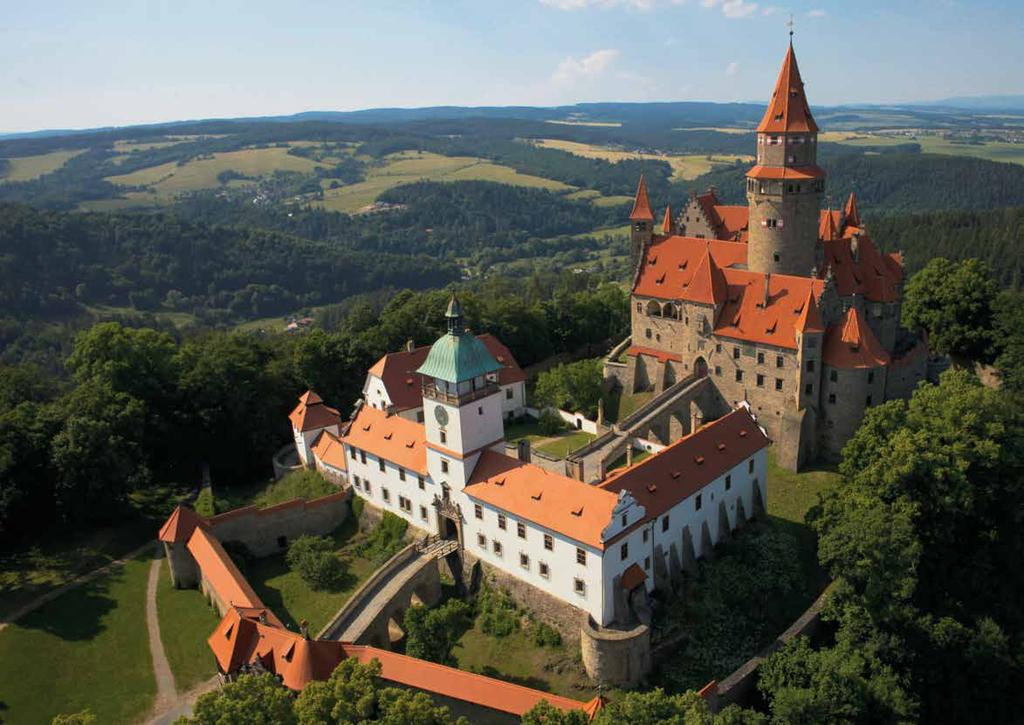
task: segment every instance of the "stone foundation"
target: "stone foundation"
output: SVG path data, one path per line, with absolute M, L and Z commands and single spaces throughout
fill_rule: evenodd
M 649 673 L 652 665 L 650 631 L 648 625 L 640 624 L 631 629 L 612 629 L 598 626 L 587 616 L 582 620 L 580 645 L 583 664 L 590 678 L 601 685 L 629 688 L 636 687 Z

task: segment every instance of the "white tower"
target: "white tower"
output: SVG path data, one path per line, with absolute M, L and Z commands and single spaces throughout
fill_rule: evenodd
M 489 448 L 504 452 L 504 433 L 500 393 L 497 374 L 501 367 L 482 342 L 464 329 L 461 307 L 453 295 L 446 312 L 449 331 L 433 344 L 426 360 L 417 372 L 423 376 L 424 417 L 427 446 L 427 464 L 431 479 L 441 485 L 445 496 L 450 492 L 461 492 L 471 476 L 480 454 Z

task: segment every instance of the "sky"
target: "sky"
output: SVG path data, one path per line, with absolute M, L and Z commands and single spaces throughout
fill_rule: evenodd
M 555 105 L 594 101 L 767 101 L 785 50 L 792 14 L 797 54 L 811 105 L 906 102 L 965 95 L 1024 93 L 1024 0 L 796 0 L 788 4 L 766 0 L 327 0 L 167 0 L 107 2 L 96 0 L 0 0 L 0 132 L 81 128 L 189 119 L 289 114 L 303 111 L 443 105 Z

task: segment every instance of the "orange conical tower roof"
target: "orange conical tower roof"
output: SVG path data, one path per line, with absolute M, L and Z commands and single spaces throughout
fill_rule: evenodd
M 890 357 L 856 307 L 850 307 L 842 323 L 831 327 L 826 335 L 823 350 L 823 359 L 825 363 L 834 367 L 847 369 L 858 368 L 880 367 L 889 364 Z
M 724 303 L 728 295 L 728 286 L 724 275 L 710 254 L 710 250 L 706 249 L 705 253 L 693 275 L 683 296 L 688 300 L 700 303 L 714 305 Z
M 641 173 L 634 204 L 630 217 L 630 221 L 649 221 L 653 222 L 654 218 L 650 205 L 645 178 Z
M 829 209 L 823 215 L 819 231 L 819 238 L 825 241 L 834 241 L 839 235 L 833 210 Z
M 795 329 L 799 332 L 804 333 L 820 333 L 825 331 L 825 327 L 816 301 L 813 293 L 813 289 L 809 287 L 806 299 L 799 317 L 796 323 Z
M 792 44 L 790 44 L 765 114 L 756 130 L 761 133 L 809 132 L 816 133 L 818 128 L 809 108 Z
M 662 227 L 663 234 L 669 235 L 673 233 L 673 225 L 671 204 L 666 206 Z
M 844 212 L 845 218 L 844 226 L 852 226 L 861 227 L 861 221 L 855 192 L 851 192 L 847 201 Z

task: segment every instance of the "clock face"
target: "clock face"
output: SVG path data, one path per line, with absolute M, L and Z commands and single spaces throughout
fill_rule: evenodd
M 447 424 L 449 419 L 447 411 L 441 406 L 437 406 L 435 409 L 435 417 L 438 423 L 443 426 Z

